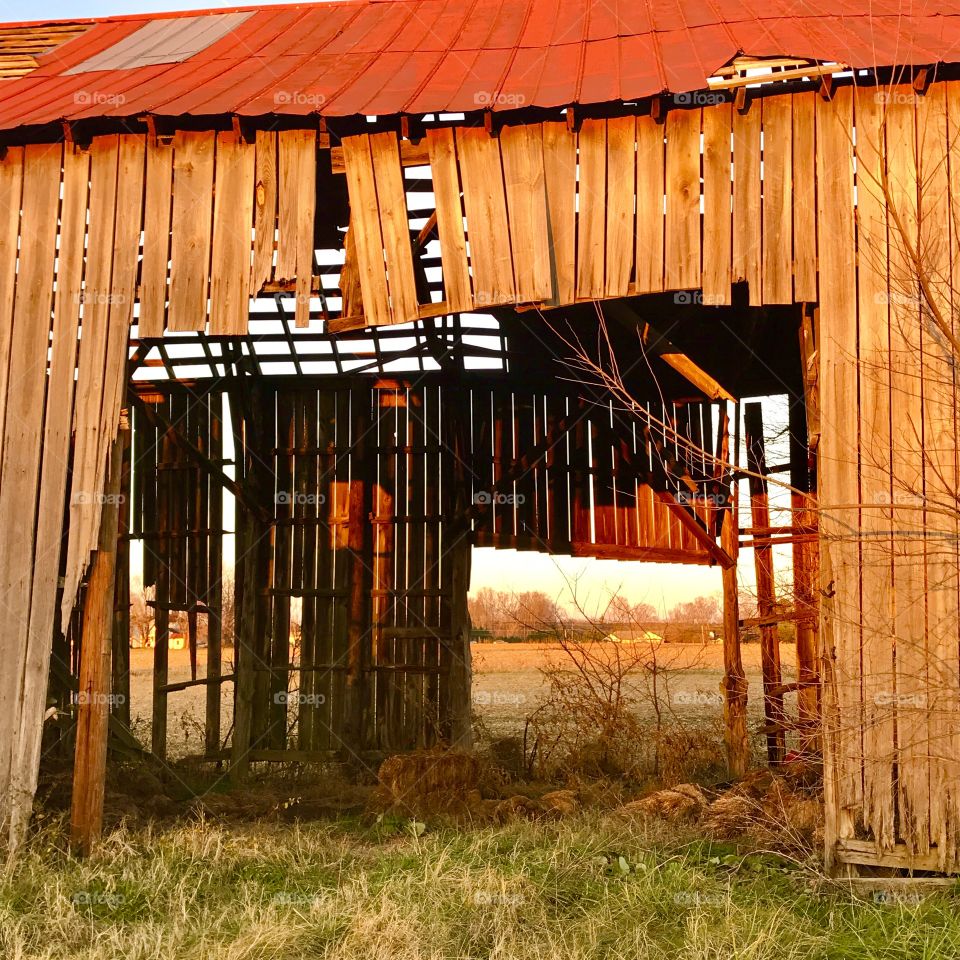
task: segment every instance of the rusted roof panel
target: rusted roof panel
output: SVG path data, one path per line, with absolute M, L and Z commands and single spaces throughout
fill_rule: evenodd
M 758 57 L 784 56 L 843 62 L 855 68 L 960 61 L 960 0 L 935 3 L 900 0 L 750 0 L 722 8 L 712 0 L 337 0 L 333 2 L 70 21 L 85 31 L 37 58 L 38 68 L 0 84 L 0 129 L 96 117 L 269 114 L 334 116 L 496 110 L 633 100 L 665 92 L 679 93 L 705 88 L 708 77 L 739 54 Z M 34 25 L 53 28 L 63 21 Z

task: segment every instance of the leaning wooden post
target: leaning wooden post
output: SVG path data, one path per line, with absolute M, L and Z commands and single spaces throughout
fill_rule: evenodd
M 765 723 L 768 759 L 771 764 L 781 763 L 785 755 L 785 726 L 778 630 L 775 620 L 775 590 L 772 549 L 769 532 L 770 526 L 762 411 L 760 402 L 745 405 L 744 420 L 754 541 L 754 552 L 761 641 L 761 662 L 763 679 Z
M 102 504 L 98 545 L 91 569 L 84 601 L 80 662 L 76 744 L 71 817 L 71 844 L 79 855 L 88 856 L 100 836 L 102 829 L 108 734 L 114 591 L 123 453 L 127 421 L 125 412 L 121 416 L 120 431 L 110 450 L 109 473 Z
M 729 771 L 734 777 L 741 777 L 748 771 L 750 759 L 750 749 L 747 725 L 747 710 L 748 688 L 741 657 L 737 567 L 736 563 L 722 569 L 723 599 L 723 645 L 724 675 L 723 682 L 725 739 Z M 736 484 L 733 484 L 733 505 L 724 514 L 721 530 L 721 548 L 736 561 L 739 547 L 737 513 Z

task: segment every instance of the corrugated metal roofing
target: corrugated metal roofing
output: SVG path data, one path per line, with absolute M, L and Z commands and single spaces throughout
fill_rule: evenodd
M 678 93 L 705 88 L 707 77 L 737 55 L 803 57 L 865 67 L 960 61 L 960 0 L 937 3 L 879 0 L 751 0 L 722 7 L 713 0 L 338 0 L 326 3 L 113 18 L 78 22 L 91 25 L 83 34 L 39 58 L 40 67 L 25 77 L 0 83 L 0 128 L 99 117 L 206 115 L 322 114 L 328 116 L 469 111 L 483 108 L 550 107 L 637 99 L 667 91 Z M 224 35 L 176 64 L 150 62 L 150 49 L 139 49 L 144 64 L 126 68 L 76 71 L 100 57 L 110 58 L 148 24 L 206 16 L 212 18 L 239 11 L 249 14 Z

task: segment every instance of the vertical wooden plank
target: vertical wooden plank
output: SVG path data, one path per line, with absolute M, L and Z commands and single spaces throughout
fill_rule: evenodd
M 734 152 L 733 219 L 733 281 L 747 281 L 749 288 L 749 304 L 756 305 L 762 304 L 761 271 L 761 113 L 760 103 L 755 103 L 744 112 L 735 111 L 733 117 Z
M 956 753 L 960 697 L 960 662 L 958 658 L 958 576 L 956 499 L 957 485 L 956 401 L 955 365 L 958 358 L 948 339 L 954 335 L 950 257 L 950 233 L 943 225 L 951 224 L 946 84 L 934 83 L 916 103 L 919 210 L 919 259 L 929 284 L 923 296 L 924 317 L 922 335 L 924 511 L 927 624 L 928 704 L 931 809 L 930 832 L 944 870 L 957 862 L 957 843 L 960 826 L 960 753 Z
M 110 640 L 113 605 L 123 439 L 119 437 L 113 443 L 110 456 L 110 475 L 104 492 L 111 498 L 102 511 L 98 545 L 85 597 L 79 675 L 79 699 L 71 815 L 71 843 L 77 853 L 88 857 L 101 835 L 106 767 L 108 734 L 111 650 Z
M 888 201 L 890 208 L 890 265 L 891 451 L 892 465 L 896 688 L 895 700 L 898 753 L 899 830 L 910 853 L 925 853 L 929 848 L 930 778 L 928 643 L 925 615 L 925 546 L 916 526 L 923 514 L 923 384 L 917 373 L 922 355 L 919 273 L 910 251 L 918 249 L 919 223 L 914 96 L 909 95 L 886 105 Z
M 828 830 L 842 837 L 853 836 L 855 814 L 862 802 L 861 692 L 859 554 L 856 532 L 859 527 L 858 497 L 857 416 L 857 379 L 853 353 L 857 339 L 854 218 L 853 214 L 852 97 L 849 89 L 839 90 L 832 101 L 817 101 L 817 223 L 819 247 L 832 251 L 820 264 L 820 406 L 824 416 L 824 428 L 819 447 L 818 485 L 821 496 L 821 527 L 824 562 L 821 573 L 825 600 L 822 620 L 828 677 L 837 709 L 824 715 L 825 749 L 827 753 L 828 776 L 836 779 L 836 804 L 829 816 Z
M 7 623 L 0 641 L 0 653 L 7 668 L 0 674 L 0 822 L 5 830 L 10 825 L 12 807 L 23 808 L 33 799 L 24 795 L 26 787 L 14 757 L 24 691 L 23 667 L 26 650 L 36 531 L 35 526 L 40 473 L 48 341 L 50 329 L 62 152 L 61 145 L 30 145 L 24 150 L 23 219 L 20 234 L 20 255 L 10 343 L 11 367 L 3 439 L 4 456 L 0 475 L 0 527 L 7 548 L 0 552 L 0 603 L 7 614 Z M 31 708 L 35 707 L 35 693 L 31 690 Z M 33 725 L 41 722 L 34 709 Z
M 161 144 L 154 138 L 148 136 L 146 146 L 146 189 L 138 330 L 140 338 L 162 337 L 166 323 L 168 292 L 168 275 L 170 260 L 174 148 L 168 144 Z
M 3 451 L 2 439 L 7 398 L 7 387 L 9 374 L 11 334 L 15 295 L 18 249 L 23 183 L 23 147 L 10 147 L 0 162 L 0 463 L 2 463 Z
M 435 199 L 445 299 L 450 312 L 468 311 L 473 306 L 461 198 L 461 192 L 453 129 L 447 128 L 432 128 L 427 130 L 427 142 Z
M 769 97 L 762 100 L 763 153 L 762 295 L 764 303 L 793 303 L 792 277 L 792 102 L 790 97 Z
M 893 602 L 891 525 L 889 347 L 887 271 L 887 216 L 882 184 L 885 157 L 882 108 L 872 90 L 860 92 L 856 101 L 857 215 L 857 242 L 860 396 L 860 486 L 862 542 L 863 690 L 864 822 L 870 825 L 879 851 L 891 850 L 894 844 L 894 697 Z
M 351 211 L 351 233 L 353 233 L 359 268 L 364 310 L 367 323 L 372 326 L 390 323 L 390 315 L 379 213 L 369 134 L 354 137 L 346 137 L 342 140 Z
M 259 130 L 256 135 L 255 158 L 254 241 L 253 263 L 250 287 L 251 293 L 256 296 L 273 275 L 277 228 L 278 208 L 278 157 L 277 132 L 270 130 Z
M 811 92 L 793 95 L 792 179 L 794 300 L 798 302 L 815 302 L 817 298 L 817 232 L 815 99 L 817 94 Z
M 376 182 L 381 230 L 384 244 L 392 320 L 396 322 L 407 322 L 418 316 L 418 302 L 413 267 L 413 260 L 402 168 L 397 137 L 393 131 L 373 134 L 370 139 L 374 174 Z
M 606 154 L 607 150 L 606 121 L 599 119 L 585 119 L 582 124 L 578 137 L 579 157 L 578 208 L 577 229 L 577 299 L 589 300 L 604 297 L 605 228 L 607 203 L 606 180 Z
M 503 128 L 500 138 L 511 243 L 513 251 L 522 252 L 521 259 L 516 265 L 517 301 L 523 303 L 535 303 L 550 300 L 552 289 L 543 148 L 542 126 L 538 124 L 524 124 Z
M 674 290 L 685 290 L 699 287 L 701 278 L 700 185 L 700 152 L 701 110 L 673 109 L 667 117 L 666 164 L 666 241 L 665 256 L 666 288 Z
M 576 241 L 577 144 L 575 136 L 564 123 L 544 123 L 543 128 L 543 154 L 548 213 L 548 226 L 551 257 L 552 289 L 551 305 L 572 303 L 575 297 Z
M 630 116 L 611 118 L 607 122 L 607 185 L 605 297 L 622 297 L 627 295 L 633 270 L 635 215 L 636 159 L 636 118 Z
M 210 528 L 208 561 L 210 582 L 208 600 L 210 611 L 207 618 L 206 701 L 205 748 L 208 755 L 218 751 L 220 746 L 222 689 L 220 679 L 222 672 L 223 606 L 223 489 L 220 483 L 210 480 L 208 511 L 208 524 Z M 221 461 L 224 457 L 222 427 L 223 393 L 215 393 L 211 399 L 212 408 L 209 425 L 209 455 L 215 463 Z
M 242 142 L 233 131 L 218 133 L 216 141 L 216 167 L 210 297 L 210 335 L 243 335 L 247 332 L 250 305 L 251 235 L 253 224 L 255 148 Z
M 509 229 L 499 141 L 489 136 L 483 128 L 458 128 L 456 138 L 463 188 L 475 305 L 480 308 L 497 304 L 515 302 L 513 258 L 509 242 Z
M 51 645 L 55 616 L 67 476 L 72 428 L 75 362 L 77 350 L 88 192 L 89 154 L 69 148 L 65 149 L 59 250 L 55 294 L 51 362 L 45 411 L 34 570 L 26 645 L 23 693 L 18 719 L 13 770 L 13 812 L 11 820 L 11 844 L 16 848 L 26 828 L 36 787 Z
M 651 117 L 637 117 L 637 175 L 636 280 L 636 294 L 664 291 L 664 179 L 665 171 L 664 148 L 664 128 Z
M 279 173 L 279 207 L 276 279 L 287 281 L 296 279 L 296 327 L 308 326 L 314 262 L 314 225 L 317 175 L 316 160 L 316 132 L 307 130 L 281 130 L 278 139 Z
M 954 225 L 950 232 L 945 278 L 949 285 L 953 337 L 957 337 L 960 332 L 957 316 L 960 309 L 960 230 L 956 225 L 960 224 L 960 83 L 952 81 L 946 85 L 947 113 L 947 148 L 949 160 L 949 222 Z M 953 769 L 953 765 L 960 756 L 960 730 L 953 719 L 951 737 L 944 742 L 943 750 L 951 760 L 942 776 L 942 803 L 944 811 L 938 846 L 943 849 L 944 870 L 949 862 L 954 870 L 960 858 L 960 841 L 958 784 L 960 777 Z M 955 372 L 952 381 L 954 400 L 954 418 L 952 433 L 955 455 L 953 467 L 955 481 L 960 471 L 960 455 L 956 451 L 960 441 L 960 412 L 957 408 L 959 386 Z M 957 679 L 960 669 L 953 666 L 953 648 L 945 659 L 953 679 L 945 679 L 943 684 L 952 683 L 951 689 L 955 697 L 958 686 Z M 960 584 L 956 595 L 945 594 L 944 604 L 954 603 L 960 609 Z M 944 711 L 948 719 L 955 718 L 957 709 L 948 698 Z M 937 261 L 942 262 L 942 252 Z
M 702 289 L 704 304 L 722 305 L 731 303 L 731 273 L 732 239 L 731 210 L 732 162 L 731 142 L 732 134 L 732 106 L 728 102 L 703 108 L 703 189 L 704 201 L 703 224 L 703 262 Z
M 211 254 L 215 134 L 211 132 L 179 131 L 174 138 L 174 161 L 172 233 L 168 327 L 172 332 L 202 331 L 206 324 L 209 273 Z

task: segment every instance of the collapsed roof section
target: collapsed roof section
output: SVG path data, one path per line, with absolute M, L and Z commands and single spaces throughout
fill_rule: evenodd
M 727 8 L 700 2 L 611 3 L 606 0 L 339 0 L 323 3 L 84 20 L 82 32 L 42 53 L 21 75 L 0 85 L 0 130 L 84 119 L 137 117 L 312 115 L 334 117 L 543 108 L 631 101 L 668 92 L 676 94 L 705 89 L 710 78 L 743 53 L 755 58 L 797 58 L 816 64 L 843 64 L 853 69 L 951 62 L 960 43 L 960 1 L 918 5 L 897 0 L 817 0 L 800 4 L 787 0 L 752 0 Z M 0 46 L 4 30 L 76 31 L 77 24 L 46 23 L 0 27 Z

